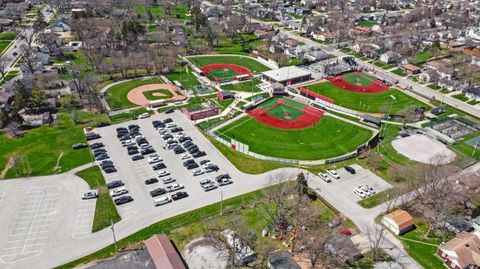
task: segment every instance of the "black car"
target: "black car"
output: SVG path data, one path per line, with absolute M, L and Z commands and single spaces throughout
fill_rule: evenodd
M 195 146 L 195 144 L 194 143 L 190 141 L 187 141 L 183 143 L 183 146 L 186 148 L 193 146 Z
M 196 163 L 193 163 L 188 165 L 185 167 L 189 170 L 191 170 L 199 167 L 200 166 Z
M 134 155 L 139 154 L 138 150 L 129 150 L 128 153 L 128 155 Z
M 107 154 L 102 154 L 102 155 L 95 157 L 96 161 L 100 161 L 104 160 L 109 159 L 109 155 Z
M 170 140 L 165 143 L 167 144 L 169 145 L 170 144 L 178 144 L 178 141 L 176 140 Z
M 142 155 L 146 155 L 151 154 L 157 152 L 151 147 L 149 148 L 143 149 L 141 152 Z
M 95 154 L 100 153 L 106 153 L 107 152 L 106 149 L 102 148 L 98 148 L 91 151 Z
M 197 153 L 200 152 L 198 148 L 192 148 L 189 150 L 187 150 L 192 156 Z
M 111 182 L 106 185 L 108 189 L 111 189 L 119 187 L 124 185 L 123 181 L 119 180 L 115 180 Z
M 191 164 L 196 162 L 192 159 L 188 159 L 190 160 L 187 160 L 183 162 L 183 166 L 189 166 L 187 165 Z
M 177 140 L 181 143 L 183 143 L 187 141 L 191 141 L 192 139 L 189 137 L 181 137 Z
M 128 126 L 129 131 L 130 130 L 135 129 L 139 129 L 140 127 L 140 126 L 136 124 L 132 124 Z
M 99 142 L 95 143 L 94 143 L 90 145 L 91 150 L 92 149 L 96 149 L 99 148 L 104 147 L 104 144 Z
M 131 146 L 127 146 L 127 150 L 138 150 L 138 147 L 137 146 L 129 145 Z
M 179 127 L 174 127 L 176 128 L 172 128 L 171 131 L 170 129 L 171 133 L 177 133 L 183 131 L 183 129 Z
M 174 110 L 173 109 L 169 109 L 165 111 L 166 114 L 170 114 L 174 112 Z
M 219 167 L 216 165 L 212 165 L 208 166 L 204 168 L 205 172 L 215 172 L 219 170 Z
M 217 181 L 223 179 L 231 179 L 231 176 L 228 174 L 222 174 L 216 177 L 216 179 Z
M 132 161 L 135 161 L 139 160 L 144 159 L 144 156 L 142 155 L 135 155 L 131 157 Z
M 103 127 L 108 126 L 111 124 L 109 122 L 101 121 L 103 122 L 99 122 L 96 126 L 97 127 Z
M 173 149 L 173 151 L 176 155 L 181 154 L 187 152 L 181 147 L 177 147 Z
M 117 138 L 120 139 L 125 138 L 123 137 L 128 137 L 129 140 L 130 137 L 128 132 L 120 132 L 122 133 L 117 133 Z
M 194 149 L 198 149 L 198 146 L 193 144 L 192 145 L 186 146 L 185 147 L 186 150 L 189 151 Z
M 113 165 L 113 161 L 109 160 L 104 160 L 106 161 L 102 161 L 100 164 L 100 166 L 107 165 Z
M 175 201 L 176 200 L 178 200 L 188 197 L 188 194 L 189 193 L 185 192 L 181 191 L 183 192 L 178 192 L 172 195 L 171 198 L 171 199 Z
M 198 163 L 201 165 L 203 165 L 210 162 L 210 160 L 204 159 L 206 160 L 202 160 Z
M 154 171 L 163 169 L 167 168 L 165 164 L 163 163 L 160 163 L 153 165 L 152 168 Z
M 79 143 L 77 144 L 73 144 L 72 147 L 73 150 L 76 150 L 88 147 L 88 145 L 83 143 Z
M 173 122 L 174 121 L 170 118 L 167 118 L 164 120 L 163 121 L 164 124 Z
M 123 127 L 119 127 L 117 128 L 116 129 L 117 133 L 121 131 L 127 131 L 127 128 Z
M 98 157 L 107 156 L 105 157 L 109 158 L 108 154 L 105 152 L 94 152 L 93 154 L 95 158 L 100 158 Z
M 161 137 L 163 138 L 161 139 L 166 140 L 174 137 L 170 134 L 167 134 Z
M 193 158 L 197 158 L 201 157 L 206 156 L 206 153 L 204 151 L 201 151 L 197 152 L 193 154 L 192 155 Z
M 153 184 L 158 182 L 158 179 L 154 178 L 150 178 L 146 180 L 145 179 L 145 184 L 148 185 Z
M 98 134 L 94 133 L 88 133 L 86 136 L 86 140 L 88 141 L 98 139 L 102 137 Z
M 150 190 L 150 194 L 153 198 L 154 197 L 167 193 L 166 189 L 164 188 L 159 188 L 155 189 L 151 191 Z
M 348 166 L 343 167 L 345 168 L 345 170 L 351 174 L 356 174 L 356 170 L 352 167 Z
M 131 202 L 132 200 L 133 202 L 133 198 L 130 196 L 121 196 L 121 197 L 114 200 L 116 205 L 120 205 Z
M 114 167 L 108 167 L 103 169 L 105 173 L 112 173 L 117 172 L 116 168 Z

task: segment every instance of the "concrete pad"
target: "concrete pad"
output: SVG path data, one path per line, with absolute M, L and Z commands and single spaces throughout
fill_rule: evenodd
M 194 269 L 202 269 L 206 268 L 213 269 L 223 269 L 227 268 L 228 260 L 228 252 L 225 247 L 223 250 L 218 247 L 219 242 L 211 238 L 202 237 L 193 240 L 186 245 L 183 251 L 182 255 L 189 268 Z
M 436 163 L 439 164 L 446 164 L 452 162 L 456 156 L 454 152 L 447 148 L 447 146 L 437 140 L 421 134 L 416 134 L 408 137 L 397 139 L 392 141 L 392 145 L 396 151 L 410 159 L 423 163 L 430 164 Z

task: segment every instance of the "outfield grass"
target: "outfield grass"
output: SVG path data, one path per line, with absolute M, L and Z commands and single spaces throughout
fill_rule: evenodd
M 395 114 L 400 111 L 409 106 L 425 107 L 427 111 L 430 110 L 430 106 L 403 93 L 395 89 L 390 89 L 384 92 L 378 93 L 361 93 L 344 90 L 333 85 L 329 82 L 324 82 L 322 83 L 306 86 L 306 88 L 329 98 L 333 99 L 335 104 L 347 108 L 359 111 L 377 113 L 388 113 L 391 105 L 391 113 Z M 394 102 L 391 96 L 393 96 L 397 99 Z
M 129 91 L 137 87 L 145 85 L 152 84 L 165 83 L 159 78 L 156 77 L 148 79 L 138 79 L 124 82 L 113 86 L 108 89 L 106 93 L 106 99 L 109 105 L 112 110 L 117 110 L 137 106 L 137 105 L 129 101 L 127 97 Z
M 163 89 L 156 89 L 154 90 L 143 92 L 143 94 L 147 100 L 153 101 L 158 100 L 168 99 L 172 97 L 173 95 L 169 90 Z M 153 94 L 158 93 L 163 94 L 163 96 L 157 96 Z
M 95 213 L 92 228 L 92 232 L 98 231 L 110 226 L 112 222 L 115 223 L 121 220 L 121 218 L 117 211 L 117 210 L 111 197 L 104 178 L 99 167 L 97 166 L 91 167 L 76 173 L 77 176 L 83 179 L 87 182 L 91 189 L 98 189 L 98 197 L 96 203 Z
M 171 72 L 166 75 L 167 78 L 172 81 L 172 82 L 176 80 L 180 82 L 184 87 L 187 90 L 191 89 L 194 86 L 199 84 L 197 78 L 191 73 L 190 68 L 186 68 L 188 69 L 183 69 L 182 71 L 178 70 Z
M 6 174 L 6 178 L 14 178 L 28 175 L 33 176 L 46 175 L 64 172 L 89 162 L 93 159 L 88 148 L 77 150 L 72 150 L 72 144 L 86 142 L 83 131 L 83 127 L 92 126 L 101 121 L 109 121 L 105 115 L 96 115 L 88 113 L 82 113 L 79 118 L 84 123 L 80 124 L 75 124 L 67 113 L 61 113 L 59 116 L 59 124 L 51 127 L 44 126 L 30 130 L 22 137 L 18 138 L 11 138 L 6 135 L 0 135 L 0 172 L 4 169 L 10 157 L 18 156 L 22 159 L 18 167 L 18 175 L 16 169 L 9 169 Z
M 222 55 L 218 56 L 214 55 L 206 55 L 204 56 L 193 56 L 188 58 L 189 60 L 200 68 L 207 65 L 214 64 L 234 64 L 242 66 L 246 68 L 251 72 L 255 72 L 259 73 L 270 70 L 268 67 L 253 59 L 247 57 L 241 56 Z
M 262 83 L 259 79 L 256 78 L 252 79 L 252 80 L 234 84 L 223 86 L 220 87 L 224 90 L 234 91 L 253 92 L 259 92 L 262 90 L 257 86 Z
M 153 113 L 153 112 L 148 110 L 144 108 L 138 108 L 140 109 L 135 109 L 131 110 L 128 112 L 117 114 L 110 116 L 110 119 L 113 124 L 119 123 L 127 121 L 132 120 L 132 115 L 134 115 L 138 116 L 144 113 L 154 114 Z
M 218 130 L 216 134 L 227 140 L 234 139 L 238 141 L 249 145 L 250 151 L 268 156 L 285 158 L 303 160 L 316 160 L 334 157 L 349 153 L 355 150 L 359 146 L 367 142 L 370 138 L 372 134 L 369 130 L 344 122 L 328 116 L 323 116 L 319 122 L 313 126 L 309 128 L 294 130 L 277 129 L 263 124 L 253 118 L 248 116 L 238 120 Z

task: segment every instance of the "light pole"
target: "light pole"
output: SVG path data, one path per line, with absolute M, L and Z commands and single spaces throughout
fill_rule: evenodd
M 114 225 L 113 219 L 111 219 L 111 228 L 114 242 L 115 248 L 116 253 L 117 251 L 117 243 L 115 234 Z

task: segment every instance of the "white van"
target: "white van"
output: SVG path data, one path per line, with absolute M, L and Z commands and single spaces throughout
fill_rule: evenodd
M 171 202 L 171 199 L 167 196 L 162 196 L 162 197 L 155 199 L 154 200 L 154 205 L 157 206 L 163 205 Z

